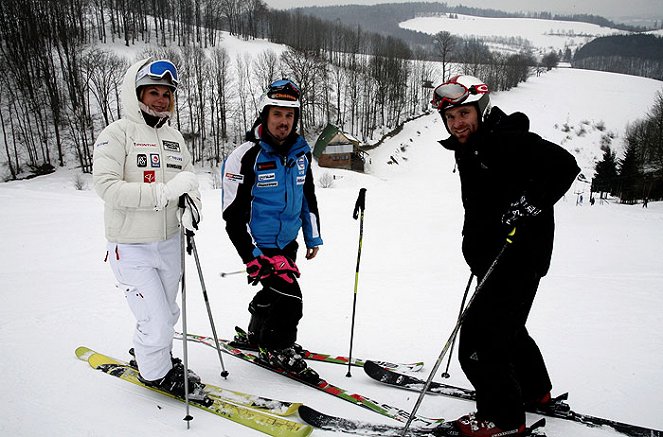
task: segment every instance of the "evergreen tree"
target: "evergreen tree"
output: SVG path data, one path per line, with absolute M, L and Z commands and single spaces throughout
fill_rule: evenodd
M 619 177 L 619 195 L 622 203 L 626 203 L 633 204 L 641 196 L 643 176 L 638 156 L 637 143 L 632 142 L 628 144 L 623 157 L 620 162 Z
M 617 170 L 617 166 L 616 155 L 609 146 L 606 146 L 601 148 L 604 152 L 602 160 L 597 163 L 595 169 L 596 173 L 592 181 L 592 185 L 591 192 L 600 192 L 600 198 L 604 197 L 604 193 L 614 193 L 618 175 Z

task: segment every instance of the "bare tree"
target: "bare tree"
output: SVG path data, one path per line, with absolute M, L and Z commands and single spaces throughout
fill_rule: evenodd
M 254 61 L 255 69 L 257 75 L 262 89 L 266 89 L 273 80 L 277 79 L 277 71 L 280 71 L 280 67 L 279 58 L 273 50 L 267 49 L 262 52 Z
M 300 132 L 304 132 L 306 127 L 315 124 L 316 90 L 315 85 L 317 77 L 323 70 L 325 63 L 316 53 L 308 51 L 297 50 L 290 48 L 281 54 L 281 64 L 287 77 L 291 78 L 299 85 L 301 92 L 301 115 L 299 120 L 300 126 L 299 128 Z
M 235 119 L 237 125 L 242 132 L 246 132 L 250 126 L 247 118 L 248 102 L 249 95 L 252 91 L 249 86 L 248 69 L 245 65 L 250 64 L 250 59 L 246 56 L 239 54 L 235 58 L 236 87 L 238 98 L 238 105 L 237 109 L 239 117 Z
M 450 62 L 451 56 L 456 47 L 456 39 L 452 36 L 450 32 L 442 31 L 434 35 L 434 44 L 435 50 L 441 61 L 442 69 L 442 82 L 446 81 L 449 77 L 448 63 Z
M 122 82 L 124 73 L 128 67 L 126 61 L 113 52 L 99 49 L 93 49 L 84 54 L 84 62 L 96 66 L 90 70 L 90 81 L 89 88 L 96 100 L 98 104 L 106 126 L 115 119 L 111 108 L 117 95 L 116 91 Z
M 228 98 L 229 90 L 232 89 L 230 70 L 230 59 L 225 50 L 221 48 L 217 48 L 211 51 L 210 71 L 211 81 L 210 103 L 212 108 L 211 115 L 211 131 L 213 139 L 213 149 L 212 158 L 216 164 L 220 163 L 225 157 L 225 149 L 224 145 L 228 138 L 228 128 L 227 124 L 228 112 Z

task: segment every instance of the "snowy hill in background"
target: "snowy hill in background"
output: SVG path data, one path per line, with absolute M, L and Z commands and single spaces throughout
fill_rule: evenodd
M 503 43 L 499 44 L 495 41 L 491 42 L 491 38 L 501 38 L 505 39 L 518 37 L 529 41 L 535 54 L 540 56 L 551 51 L 563 51 L 568 47 L 573 51 L 595 38 L 602 36 L 621 34 L 625 32 L 588 23 L 524 18 L 492 18 L 455 14 L 459 18 L 439 17 L 419 17 L 400 23 L 402 28 L 423 32 L 433 35 L 441 31 L 446 31 L 457 37 L 475 37 L 481 39 L 487 39 L 486 43 L 494 50 L 517 52 L 521 49 Z
M 31 180 L 0 184 L 0 237 L 6 247 L 0 254 L 0 280 L 2 287 L 0 363 L 3 387 L 0 398 L 4 408 L 0 436 L 181 436 L 248 437 L 264 435 L 205 412 L 193 410 L 194 420 L 186 431 L 183 404 L 98 373 L 74 357 L 74 349 L 81 344 L 126 359 L 134 322 L 121 292 L 115 288 L 110 268 L 104 261 L 103 204 L 92 190 L 75 191 L 72 181 L 74 171 L 63 170 Z M 433 113 L 408 123 L 401 132 L 371 152 L 371 174 L 315 168 L 317 178 L 327 171 L 336 175 L 335 186 L 318 190 L 324 245 L 315 261 L 298 260 L 305 303 L 298 341 L 316 351 L 345 355 L 348 350 L 358 230 L 352 212 L 359 187 L 367 187 L 364 235 L 358 290 L 354 356 L 404 362 L 424 359 L 428 366 L 421 373 L 425 378 L 454 325 L 469 272 L 460 253 L 460 231 L 463 214 L 453 156 L 436 142 L 447 135 L 438 114 Z M 576 206 L 576 190 L 588 188 L 584 184 L 573 188 L 557 205 L 557 236 L 551 271 L 543 280 L 528 325 L 546 357 L 556 393 L 569 391 L 571 406 L 579 411 L 663 430 L 660 407 L 663 403 L 663 320 L 659 311 L 663 304 L 663 232 L 663 203 L 650 203 L 649 209 L 612 203 Z M 574 154 L 590 180 L 602 135 L 611 131 L 618 151 L 626 124 L 646 114 L 663 82 L 629 76 L 560 68 L 528 81 L 510 91 L 492 95 L 493 102 L 506 112 L 523 111 L 531 117 L 532 130 L 564 146 Z M 231 336 L 234 326 L 248 323 L 247 305 L 255 291 L 241 275 L 220 278 L 219 273 L 243 268 L 220 219 L 220 192 L 212 188 L 212 178 L 207 169 L 199 170 L 205 216 L 196 240 L 214 318 L 221 337 Z M 397 423 L 228 356 L 223 356 L 231 377 L 220 379 L 218 358 L 211 348 L 190 344 L 189 365 L 206 380 L 226 387 L 280 399 L 300 401 L 325 412 L 382 423 Z M 409 411 L 417 395 L 380 385 L 355 368 L 350 379 L 344 366 L 313 364 L 320 374 L 334 384 Z M 193 259 L 187 256 L 188 331 L 209 334 L 210 328 Z M 421 406 L 420 415 L 453 419 L 474 409 L 474 404 L 430 395 Z M 618 433 L 550 419 L 545 430 L 550 437 L 616 437 Z M 452 384 L 469 387 L 455 359 L 450 370 Z M 181 343 L 175 343 L 175 354 L 181 356 Z M 393 154 L 400 164 L 386 164 Z M 314 436 L 335 435 L 316 430 Z

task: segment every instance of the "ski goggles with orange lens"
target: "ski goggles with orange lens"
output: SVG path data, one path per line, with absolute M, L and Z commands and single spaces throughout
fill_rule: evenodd
M 287 100 L 296 101 L 300 99 L 301 92 L 298 86 L 292 81 L 288 79 L 282 79 L 273 82 L 269 87 L 267 92 L 267 96 L 272 99 L 281 100 Z
M 489 92 L 488 87 L 486 84 L 473 85 L 468 88 L 461 84 L 456 82 L 448 82 L 440 85 L 434 90 L 433 97 L 431 101 L 432 106 L 439 110 L 440 110 L 449 105 L 455 105 L 460 104 L 466 100 L 471 95 L 486 94 Z
M 167 60 L 158 60 L 150 63 L 142 69 L 137 75 L 137 79 L 140 79 L 141 77 L 148 76 L 154 79 L 163 79 L 166 75 L 170 75 L 170 79 L 173 85 L 178 85 L 179 81 L 177 70 L 174 64 Z

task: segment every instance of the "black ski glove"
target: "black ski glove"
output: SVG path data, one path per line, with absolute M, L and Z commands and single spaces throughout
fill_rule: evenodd
M 513 226 L 520 222 L 524 219 L 536 216 L 542 211 L 535 206 L 530 204 L 524 195 L 517 201 L 512 203 L 509 209 L 502 217 L 502 223 L 506 225 Z

